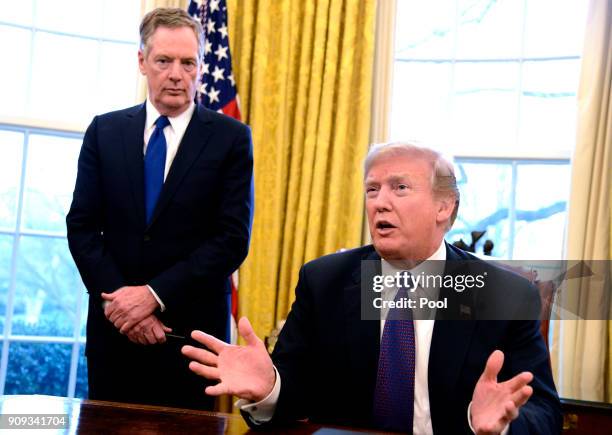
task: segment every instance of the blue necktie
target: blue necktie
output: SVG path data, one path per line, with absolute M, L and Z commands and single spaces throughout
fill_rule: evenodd
M 413 428 L 414 398 L 415 370 L 415 344 L 414 327 L 412 317 L 412 310 L 407 308 L 399 309 L 389 309 L 383 332 L 380 349 L 377 378 L 374 396 L 374 421 L 378 428 L 386 430 L 405 432 L 412 434 Z M 395 301 L 408 296 L 409 288 L 399 287 Z M 409 281 L 411 275 L 407 273 Z
M 145 191 L 146 224 L 149 224 L 153 215 L 164 181 L 164 177 L 167 143 L 163 131 L 164 128 L 170 124 L 169 119 L 165 116 L 160 116 L 155 122 L 155 129 L 149 140 L 144 159 Z

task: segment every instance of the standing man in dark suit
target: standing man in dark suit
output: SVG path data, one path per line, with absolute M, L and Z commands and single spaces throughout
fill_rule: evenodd
M 86 354 L 88 362 L 89 394 L 90 399 L 142 403 L 193 408 L 212 408 L 213 400 L 202 396 L 203 382 L 187 369 L 187 361 L 180 353 L 181 337 L 196 327 L 224 340 L 228 337 L 230 284 L 229 277 L 247 256 L 253 209 L 252 143 L 249 128 L 239 122 L 194 103 L 201 66 L 203 46 L 201 25 L 181 9 L 157 9 L 145 15 L 140 26 L 139 69 L 147 79 L 148 99 L 141 105 L 95 117 L 85 135 L 79 159 L 76 186 L 67 221 L 69 247 L 89 293 Z
M 323 257 L 302 266 L 294 302 L 271 359 L 246 318 L 240 319 L 239 330 L 247 346 L 231 346 L 198 330 L 191 335 L 209 349 L 184 346 L 183 353 L 194 360 L 189 367 L 196 373 L 220 383 L 205 390 L 210 395 L 233 394 L 243 398 L 238 405 L 250 425 L 271 425 L 306 418 L 319 423 L 365 427 L 419 434 L 499 433 L 538 434 L 560 433 L 560 406 L 553 382 L 547 351 L 539 331 L 539 297 L 536 289 L 525 280 L 446 244 L 443 240 L 457 213 L 459 197 L 452 165 L 433 150 L 402 143 L 372 146 L 365 163 L 366 208 L 373 245 Z M 380 310 L 377 320 L 366 319 L 374 277 L 392 278 L 402 274 L 409 277 L 435 276 L 436 267 L 443 278 L 455 282 L 450 286 L 391 282 L 385 302 L 398 302 L 413 297 L 409 294 L 424 295 L 434 302 L 450 301 L 448 306 L 428 313 L 410 309 Z M 465 276 L 486 276 L 487 287 L 464 290 Z

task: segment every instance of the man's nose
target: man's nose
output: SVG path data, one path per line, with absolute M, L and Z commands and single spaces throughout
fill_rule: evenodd
M 175 81 L 179 81 L 181 78 L 181 73 L 180 75 L 182 65 L 181 67 L 180 61 L 176 60 L 174 61 L 173 61 L 170 67 L 169 74 L 169 79 Z
M 391 192 L 387 189 L 383 187 L 378 191 L 376 197 L 372 200 L 374 200 L 374 205 L 377 211 L 388 211 L 392 209 L 392 204 L 390 200 L 390 196 Z

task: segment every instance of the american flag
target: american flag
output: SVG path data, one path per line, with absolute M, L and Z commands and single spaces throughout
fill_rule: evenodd
M 190 15 L 201 22 L 204 32 L 204 42 L 203 73 L 199 90 L 199 101 L 206 107 L 216 111 L 220 111 L 231 117 L 241 120 L 238 96 L 232 69 L 227 23 L 227 9 L 225 0 L 191 0 L 188 9 Z
M 211 110 L 219 111 L 238 120 L 241 120 L 238 95 L 232 70 L 227 24 L 227 9 L 225 0 L 191 0 L 188 9 L 188 13 L 202 24 L 204 32 L 204 40 L 203 71 L 198 97 L 200 103 Z M 232 316 L 236 321 L 238 313 L 238 300 L 237 289 L 238 275 L 236 271 L 232 276 L 231 282 L 232 290 Z

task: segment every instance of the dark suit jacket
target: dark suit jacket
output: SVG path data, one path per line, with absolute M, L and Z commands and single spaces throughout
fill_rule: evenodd
M 273 359 L 281 377 L 281 392 L 272 424 L 304 418 L 323 423 L 367 427 L 372 426 L 372 414 L 380 341 L 380 320 L 361 320 L 361 260 L 381 260 L 371 245 L 357 249 L 323 257 L 307 264 L 301 269 L 294 302 L 273 354 Z M 505 361 L 498 380 L 505 380 L 525 370 L 533 372 L 533 396 L 521 409 L 519 418 L 511 424 L 511 433 L 559 433 L 561 421 L 560 406 L 551 374 L 548 354 L 540 334 L 538 320 L 477 320 L 479 310 L 471 311 L 472 320 L 442 320 L 450 314 L 438 311 L 431 343 L 428 377 L 430 407 L 433 429 L 436 434 L 471 433 L 467 421 L 467 410 L 475 385 L 483 370 L 488 356 L 497 348 L 505 353 Z M 488 271 L 509 284 L 507 288 L 516 289 L 516 301 L 539 307 L 537 292 L 525 279 L 490 265 Z M 480 265 L 485 263 L 447 244 L 447 274 L 452 260 L 474 260 Z M 488 295 L 472 296 L 477 300 L 471 302 L 473 307 L 487 306 Z M 366 276 L 377 271 L 365 271 Z
M 87 353 L 89 357 L 108 355 L 111 350 L 137 358 L 142 346 L 133 345 L 104 317 L 100 293 L 113 291 L 125 285 L 151 285 L 167 307 L 164 313 L 157 312 L 159 319 L 177 334 L 188 336 L 193 329 L 202 329 L 225 340 L 227 334 L 229 277 L 247 255 L 253 211 L 253 163 L 250 130 L 242 123 L 198 105 L 187 128 L 162 189 L 151 223 L 145 224 L 143 139 L 147 106 L 141 105 L 95 117 L 86 131 L 78 163 L 78 172 L 72 205 L 67 220 L 69 247 L 90 296 L 87 330 Z

